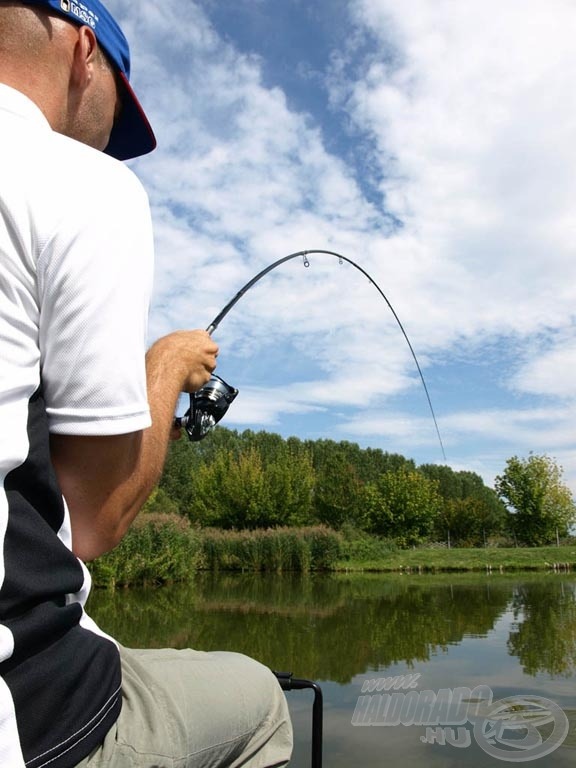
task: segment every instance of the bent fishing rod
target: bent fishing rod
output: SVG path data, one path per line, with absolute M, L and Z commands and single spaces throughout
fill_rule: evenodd
M 403 335 L 415 364 L 424 390 L 444 460 L 447 460 L 436 416 L 422 370 L 413 347 L 400 319 L 386 295 L 370 274 L 354 261 L 334 251 L 316 249 L 295 252 L 279 259 L 260 271 L 239 290 L 207 327 L 207 333 L 212 334 L 230 311 L 247 292 L 266 275 L 284 263 L 297 258 L 302 258 L 304 267 L 310 267 L 309 255 L 318 254 L 336 257 L 341 265 L 346 262 L 363 274 L 376 289 L 386 303 Z M 225 382 L 220 377 L 213 374 L 209 382 L 196 392 L 190 394 L 190 409 L 181 417 L 176 417 L 174 423 L 175 427 L 185 429 L 191 441 L 202 440 L 222 418 L 237 395 L 239 391 Z

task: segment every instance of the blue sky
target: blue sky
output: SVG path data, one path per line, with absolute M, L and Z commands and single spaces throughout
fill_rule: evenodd
M 131 41 L 134 85 L 157 132 L 157 152 L 130 163 L 149 191 L 156 232 L 157 268 L 149 339 L 178 328 L 206 326 L 238 289 L 264 267 L 289 253 L 313 248 L 338 251 L 371 274 L 394 306 L 418 356 L 436 413 L 449 465 L 478 472 L 490 484 L 510 456 L 544 452 L 556 458 L 576 493 L 575 299 L 576 287 L 576 7 L 571 0 L 403 0 L 163 0 L 107 0 Z M 241 390 L 223 424 L 236 429 L 263 429 L 303 438 L 347 440 L 412 457 L 419 463 L 445 463 L 410 350 L 380 295 L 358 271 L 327 256 L 310 256 L 310 269 L 294 259 L 267 276 L 241 299 L 214 334 L 221 348 L 218 373 Z

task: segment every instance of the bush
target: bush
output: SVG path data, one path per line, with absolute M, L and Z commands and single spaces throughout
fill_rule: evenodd
M 346 531 L 347 535 L 344 542 L 341 547 L 341 559 L 347 561 L 364 562 L 375 561 L 387 556 L 391 553 L 399 551 L 400 548 L 396 542 L 387 538 L 377 537 L 355 529 L 350 529 Z
M 126 535 L 115 549 L 89 564 L 94 584 L 99 587 L 109 587 L 154 584 L 189 580 L 198 566 L 200 550 L 200 544 L 197 534 L 191 527 L 187 520 L 176 514 L 145 513 L 137 517 Z

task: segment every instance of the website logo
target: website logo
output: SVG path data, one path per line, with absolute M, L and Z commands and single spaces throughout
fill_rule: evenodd
M 438 690 L 414 690 L 421 674 L 412 674 L 393 677 L 364 680 L 361 693 L 377 691 L 371 695 L 359 695 L 352 719 L 353 726 L 421 726 L 426 730 L 419 740 L 427 744 L 451 745 L 456 748 L 470 747 L 473 738 L 481 749 L 492 757 L 507 762 L 528 762 L 549 754 L 562 745 L 569 731 L 569 722 L 565 712 L 551 700 L 538 696 L 512 696 L 495 701 L 490 686 L 480 685 L 472 689 L 465 687 Z

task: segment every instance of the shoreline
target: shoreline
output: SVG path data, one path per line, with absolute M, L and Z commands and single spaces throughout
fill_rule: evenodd
M 576 546 L 569 545 L 560 547 L 554 546 L 527 548 L 471 548 L 399 550 L 371 559 L 362 559 L 339 560 L 331 570 L 338 572 L 391 572 L 400 573 L 499 572 L 560 572 L 567 573 L 576 570 Z

